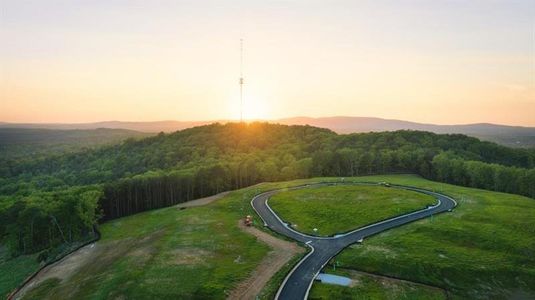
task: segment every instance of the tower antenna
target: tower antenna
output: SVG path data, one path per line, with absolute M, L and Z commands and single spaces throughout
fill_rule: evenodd
M 240 39 L 240 77 L 239 81 L 240 87 L 240 122 L 243 122 L 243 86 L 244 82 L 243 75 L 243 39 Z

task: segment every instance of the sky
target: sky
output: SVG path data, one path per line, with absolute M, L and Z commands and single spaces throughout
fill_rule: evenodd
M 116 0 L 16 1 L 0 0 L 0 122 L 60 122 L 75 123 L 114 120 L 129 121 L 238 119 L 240 114 L 239 86 L 240 58 L 240 39 L 244 38 L 244 118 L 249 119 L 273 119 L 297 116 L 323 117 L 330 116 L 356 116 L 379 117 L 439 124 L 458 124 L 482 122 L 529 126 L 535 126 L 535 1 L 460 0 L 456 1 L 342 1 L 338 0 L 238 1 L 120 1 Z

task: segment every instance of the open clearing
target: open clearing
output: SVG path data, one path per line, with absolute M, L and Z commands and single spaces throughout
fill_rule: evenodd
M 240 229 L 237 222 L 241 215 L 236 208 L 248 190 L 238 191 L 206 206 L 179 210 L 173 207 L 147 212 L 116 220 L 103 224 L 101 228 L 102 238 L 97 244 L 97 249 L 91 259 L 79 264 L 76 272 L 68 277 L 48 275 L 24 296 L 28 299 L 70 299 L 91 298 L 98 299 L 121 298 L 183 298 L 224 299 L 231 290 L 250 275 L 266 256 L 270 249 L 256 238 Z
M 256 216 L 250 207 L 251 197 L 261 191 L 321 181 L 337 181 L 337 178 L 317 178 L 280 183 L 268 183 L 234 192 L 205 206 L 180 210 L 173 207 L 143 213 L 102 224 L 102 240 L 97 243 L 95 258 L 85 263 L 67 277 L 52 276 L 38 284 L 28 293 L 26 298 L 39 299 L 90 298 L 95 299 L 124 298 L 182 298 L 225 299 L 242 284 L 252 277 L 272 250 L 261 239 L 243 231 L 238 225 L 238 220 L 248 214 Z M 440 215 L 391 230 L 365 240 L 363 244 L 350 246 L 335 258 L 340 267 L 389 276 L 445 288 L 453 298 L 513 298 L 526 299 L 535 298 L 535 218 L 535 200 L 525 197 L 431 182 L 416 176 L 404 175 L 348 178 L 346 180 L 386 182 L 415 186 L 439 191 L 459 199 L 459 205 L 452 214 Z M 412 286 L 408 289 L 373 279 L 367 284 L 363 278 L 358 290 L 315 283 L 310 296 L 321 298 L 371 299 L 378 295 L 389 295 L 402 289 L 409 295 L 423 295 L 420 299 L 435 299 L 425 296 L 429 291 Z M 279 274 L 267 284 L 272 287 L 280 284 L 285 274 Z M 21 263 L 10 270 L 23 270 Z M 6 269 L 1 266 L 2 275 Z
M 313 235 L 327 236 L 345 232 L 398 215 L 424 208 L 428 205 L 433 205 L 436 201 L 434 197 L 406 190 L 377 186 L 350 186 L 340 185 L 308 188 L 278 193 L 269 200 L 269 204 L 276 213 L 286 222 L 291 223 L 292 227 L 298 231 Z M 317 232 L 312 229 L 316 228 Z
M 262 279 L 255 283 L 255 293 L 275 270 L 256 270 L 268 256 L 271 250 L 261 239 L 242 230 L 238 225 L 238 220 L 249 214 L 254 214 L 249 203 L 254 194 L 264 190 L 285 187 L 303 182 L 303 180 L 286 183 L 268 183 L 213 197 L 204 198 L 191 204 L 206 206 L 182 209 L 171 207 L 142 213 L 108 222 L 101 226 L 102 239 L 96 243 L 90 260 L 82 260 L 74 267 L 67 258 L 45 272 L 41 280 L 35 282 L 25 295 L 24 299 L 69 299 L 87 298 L 98 299 L 121 298 L 185 298 L 224 299 L 243 282 L 257 275 Z M 64 276 L 61 268 L 68 266 L 74 271 Z M 264 233 L 268 237 L 274 241 L 278 239 Z M 287 250 L 283 257 L 291 256 Z M 280 257 L 276 256 L 274 262 L 279 261 Z M 22 263 L 14 267 L 23 267 Z
M 22 298 L 28 291 L 46 281 L 50 285 L 55 285 L 59 282 L 64 282 L 75 273 L 80 271 L 85 266 L 93 259 L 103 256 L 103 252 L 113 251 L 116 243 L 101 243 L 97 242 L 86 246 L 74 252 L 57 262 L 44 268 L 14 296 L 15 299 Z M 201 248 L 196 251 L 177 251 L 174 262 L 179 264 L 196 263 L 200 262 L 202 257 L 203 251 Z M 176 205 L 179 208 L 186 208 L 207 205 L 226 196 L 230 192 L 224 192 L 219 194 L 212 196 L 194 200 Z M 141 259 L 146 256 L 146 250 L 142 247 L 137 247 L 130 255 Z

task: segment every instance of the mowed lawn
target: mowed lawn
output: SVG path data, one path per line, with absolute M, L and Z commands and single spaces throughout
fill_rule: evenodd
M 424 194 L 392 187 L 357 185 L 338 185 L 334 186 L 312 187 L 282 192 L 273 196 L 268 203 L 273 210 L 286 222 L 291 223 L 292 227 L 298 231 L 313 235 L 327 236 L 342 233 L 395 216 L 417 210 L 436 203 L 436 198 Z
M 467 299 L 535 299 L 535 200 L 527 197 L 456 186 L 429 181 L 416 176 L 372 176 L 355 179 L 365 181 L 384 181 L 435 190 L 451 196 L 458 200 L 459 206 L 451 213 L 445 213 L 391 230 L 364 240 L 363 244 L 351 246 L 335 258 L 341 267 L 381 274 L 437 286 L 448 290 L 452 298 Z

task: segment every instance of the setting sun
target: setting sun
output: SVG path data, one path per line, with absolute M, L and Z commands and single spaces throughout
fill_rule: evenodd
M 271 114 L 271 108 L 268 101 L 261 97 L 252 96 L 244 95 L 243 102 L 243 120 L 264 120 L 273 119 L 273 116 Z M 240 102 L 239 97 L 230 101 L 231 105 L 229 105 L 227 115 L 231 116 L 232 120 L 240 120 Z
M 246 120 L 271 119 L 269 108 L 270 109 L 268 102 L 263 99 L 259 97 L 249 97 L 244 99 L 244 106 L 243 104 L 244 113 L 243 118 Z

